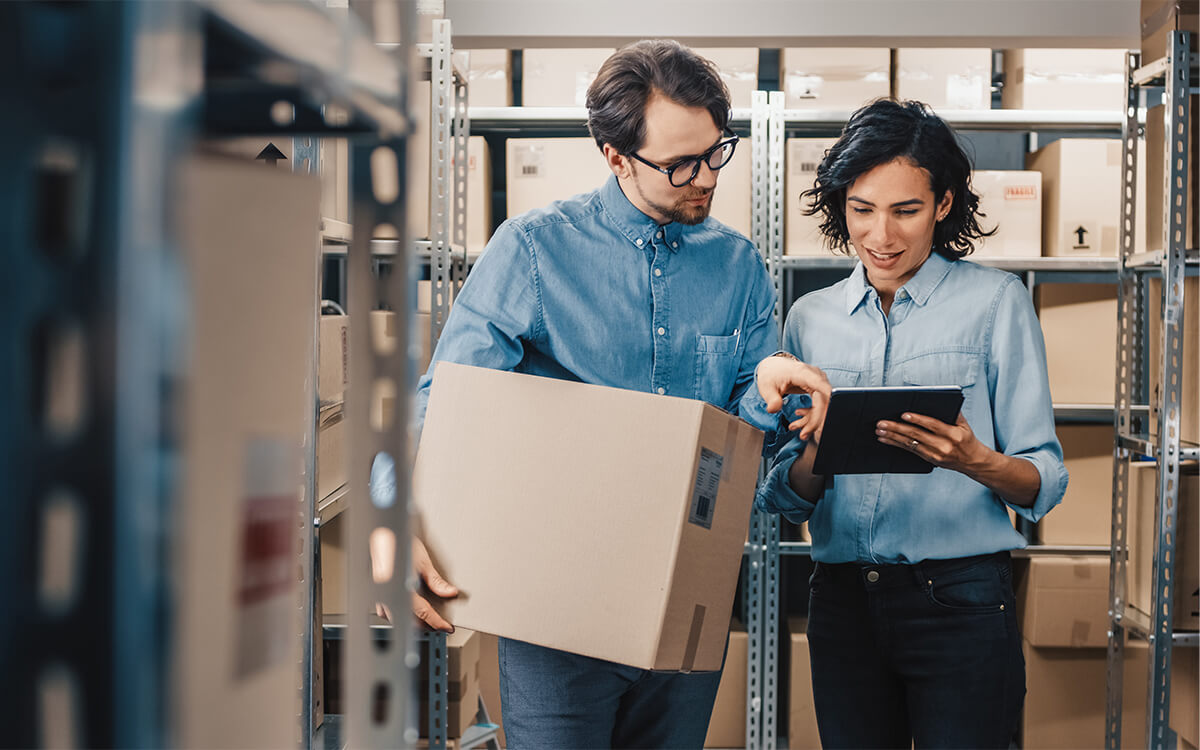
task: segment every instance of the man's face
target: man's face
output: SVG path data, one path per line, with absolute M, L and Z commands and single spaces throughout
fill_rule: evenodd
M 718 173 L 703 164 L 694 181 L 683 187 L 673 187 L 667 175 L 624 155 L 615 154 L 607 145 L 605 151 L 626 195 L 637 208 L 660 224 L 675 222 L 686 224 L 699 224 L 709 215 Z M 722 133 L 706 108 L 680 105 L 655 92 L 647 101 L 644 114 L 646 130 L 645 142 L 637 151 L 638 156 L 660 167 L 668 168 L 684 158 L 702 154 L 722 140 Z

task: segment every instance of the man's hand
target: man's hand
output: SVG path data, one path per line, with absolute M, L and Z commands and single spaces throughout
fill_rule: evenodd
M 785 396 L 803 393 L 811 395 L 812 408 L 795 410 L 799 418 L 789 423 L 788 430 L 799 430 L 801 439 L 807 440 L 814 436 L 819 439 L 831 392 L 831 386 L 824 372 L 791 356 L 772 355 L 761 361 L 756 369 L 756 381 L 760 394 L 766 403 L 768 412 L 775 413 L 782 410 Z
M 413 570 L 424 587 L 437 596 L 443 598 L 452 598 L 458 595 L 458 589 L 443 578 L 434 566 L 424 544 L 414 536 L 411 541 Z M 394 571 L 395 547 L 395 536 L 388 530 L 377 530 L 369 539 L 373 579 L 377 584 L 391 579 Z M 439 615 L 428 600 L 416 591 L 411 594 L 412 611 L 429 628 L 449 633 L 454 631 L 454 626 Z M 393 614 L 384 603 L 376 603 L 376 613 L 391 623 Z

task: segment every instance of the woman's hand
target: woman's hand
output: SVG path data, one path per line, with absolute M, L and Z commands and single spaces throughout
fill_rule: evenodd
M 970 474 L 974 467 L 980 466 L 993 451 L 978 441 L 961 411 L 955 423 L 951 425 L 931 417 L 913 413 L 903 413 L 901 422 L 884 420 L 877 423 L 876 433 L 880 442 L 901 448 L 917 455 L 936 466 Z

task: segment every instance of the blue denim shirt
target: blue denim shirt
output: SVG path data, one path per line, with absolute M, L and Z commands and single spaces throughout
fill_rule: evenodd
M 1012 506 L 1020 516 L 1036 521 L 1062 499 L 1068 481 L 1055 429 L 1043 337 L 1027 290 L 1014 275 L 965 261 L 949 261 L 935 252 L 896 294 L 889 314 L 884 316 L 877 292 L 868 283 L 861 262 L 844 281 L 804 296 L 794 304 L 787 317 L 783 346 L 801 359 L 823 369 L 834 386 L 962 385 L 965 397 L 963 413 L 976 437 L 989 448 L 1033 462 L 1042 481 L 1032 508 Z M 809 521 L 813 559 L 826 563 L 851 562 L 899 563 L 967 556 L 1023 547 L 1026 541 L 1012 526 L 1004 503 L 992 490 L 960 473 L 936 467 L 931 474 L 841 475 L 827 479 L 824 496 L 814 504 L 799 497 L 787 482 L 787 473 L 804 446 L 795 438 L 782 448 L 756 499 L 759 509 L 780 513 L 795 523 Z
M 778 335 L 772 316 L 776 293 L 761 257 L 746 237 L 710 218 L 695 226 L 672 223 L 661 227 L 628 201 L 614 176 L 600 188 L 509 219 L 497 229 L 456 299 L 432 359 L 701 400 L 739 415 L 761 429 L 775 429 L 779 417 L 767 413 L 752 384 L 755 365 L 778 348 Z M 422 425 L 434 366 L 419 379 L 415 416 Z

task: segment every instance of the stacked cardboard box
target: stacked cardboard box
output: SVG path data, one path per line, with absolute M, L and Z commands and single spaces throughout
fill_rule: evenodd
M 1018 603 L 1023 637 L 1033 646 L 1064 648 L 1103 648 L 1107 646 L 1107 633 L 1110 627 L 1108 595 L 1109 583 L 1109 559 L 1105 556 L 1035 556 L 1030 559 L 1027 570 L 1018 585 Z
M 512 105 L 511 53 L 508 49 L 474 49 L 469 51 L 467 67 L 469 104 L 473 107 L 503 107 Z
M 1166 53 L 1169 32 L 1176 30 L 1192 31 L 1191 44 L 1192 53 L 1197 50 L 1197 29 L 1200 25 L 1200 7 L 1195 0 L 1141 0 L 1141 48 L 1143 65 L 1163 57 Z
M 694 51 L 712 62 L 717 68 L 730 93 L 731 107 L 738 108 L 749 108 L 752 103 L 752 92 L 758 89 L 758 64 L 759 50 L 755 48 L 694 48 Z
M 415 308 L 410 325 L 411 336 L 407 339 L 410 343 L 410 355 L 415 358 L 415 373 L 419 376 L 427 371 L 433 353 L 431 325 L 432 281 L 417 281 L 416 290 Z M 394 311 L 374 310 L 369 313 L 369 323 L 371 342 L 376 351 L 386 355 L 394 351 L 399 341 L 398 319 Z M 453 305 L 453 288 L 448 304 Z M 379 405 L 372 405 L 373 413 Z
M 594 140 L 590 138 L 516 138 L 507 140 L 507 216 L 513 218 L 527 211 L 544 207 L 554 201 L 599 188 L 612 174 Z
M 1051 393 L 1055 404 L 1113 404 L 1115 393 L 1116 342 L 1116 287 L 1110 284 L 1067 284 L 1039 284 L 1035 291 L 1036 307 L 1045 340 Z
M 346 389 L 349 379 L 349 317 L 342 315 L 322 315 L 319 323 L 318 394 L 320 405 L 316 454 L 317 462 L 317 500 L 323 499 L 345 484 L 347 473 L 347 444 L 344 406 Z
M 1004 51 L 1004 87 L 1002 93 L 1003 107 L 1007 109 L 1048 110 L 1100 110 L 1114 112 L 1123 111 L 1125 103 L 1125 51 L 1117 49 L 1012 49 Z
M 503 727 L 502 704 L 500 698 L 499 665 L 498 656 L 498 638 L 493 635 L 480 632 L 479 637 L 480 644 L 479 671 L 480 695 L 487 710 L 490 723 L 500 725 L 496 738 L 500 747 L 507 747 Z
M 811 674 L 811 666 L 805 620 L 793 618 L 788 621 L 790 644 L 788 747 L 796 749 L 821 747 L 815 712 Z
M 786 48 L 781 53 L 781 81 L 787 109 L 812 109 L 828 111 L 852 111 L 871 101 L 889 95 L 890 61 L 889 50 L 882 48 Z
M 344 516 L 338 515 L 320 527 L 319 535 L 322 599 L 322 614 L 347 615 L 348 589 L 345 538 L 346 530 Z
M 705 748 L 745 748 L 746 734 L 746 709 L 748 662 L 748 635 L 744 626 L 735 619 L 731 623 L 726 659 L 704 745 Z
M 1179 324 L 1182 350 L 1179 364 L 1180 386 L 1179 436 L 1181 440 L 1200 444 L 1200 278 L 1186 276 L 1183 281 L 1184 314 Z M 1152 277 L 1148 279 L 1146 298 L 1148 377 L 1152 402 L 1158 402 L 1162 375 L 1159 363 L 1162 353 L 1162 328 L 1163 324 L 1161 279 Z M 1159 415 L 1156 407 L 1150 419 L 1150 433 L 1157 436 Z
M 731 161 L 719 171 L 717 187 L 713 194 L 711 216 L 744 235 L 749 236 L 751 231 L 752 205 L 751 165 L 752 159 L 749 139 L 743 139 L 739 144 Z
M 602 65 L 615 51 L 611 48 L 587 48 L 583 49 L 527 49 L 523 51 L 522 78 L 522 105 L 529 107 L 581 107 L 585 105 L 587 91 Z
M 822 256 L 830 254 L 819 229 L 822 219 L 821 215 L 808 216 L 803 213 L 812 203 L 801 197 L 803 192 L 812 188 L 815 181 L 817 170 L 827 151 L 837 140 L 830 138 L 791 138 L 786 141 L 786 167 L 784 193 L 785 201 L 785 255 Z
M 1146 184 L 1145 237 L 1145 248 L 1150 251 L 1163 249 L 1165 233 L 1164 227 L 1168 214 L 1164 214 L 1166 181 L 1164 177 L 1166 158 L 1164 152 L 1165 108 L 1160 105 L 1147 110 L 1145 132 L 1145 180 Z M 1185 196 L 1180 208 L 1183 214 L 1184 231 L 1183 240 L 1186 250 L 1200 246 L 1200 224 L 1196 220 L 1196 201 L 1200 191 L 1200 148 L 1200 97 L 1190 96 L 1189 101 L 1189 132 L 1188 145 L 1189 160 L 1184 183 Z
M 990 49 L 896 49 L 895 97 L 899 99 L 914 99 L 930 105 L 935 111 L 958 110 L 982 110 L 991 108 L 992 53 Z
M 447 663 L 447 719 L 446 730 L 448 738 L 461 738 L 465 731 L 474 725 L 480 696 L 480 635 L 466 628 L 457 628 L 446 637 Z M 418 721 L 421 737 L 429 737 L 429 713 L 427 672 L 422 667 L 418 684 L 418 694 L 419 700 Z M 421 645 L 427 657 L 428 642 Z M 423 659 L 422 665 L 429 663 Z
M 1180 464 L 1175 542 L 1174 575 L 1173 627 L 1178 630 L 1200 630 L 1200 499 L 1200 484 L 1194 463 Z M 1129 549 L 1127 572 L 1127 600 L 1132 607 L 1147 615 L 1153 610 L 1153 554 L 1158 528 L 1155 524 L 1155 513 L 1158 503 L 1156 476 L 1156 464 L 1148 462 L 1131 462 L 1130 467 L 1127 542 Z
M 1113 472 L 1114 432 L 1112 425 L 1063 425 L 1058 426 L 1056 431 L 1063 449 L 1064 461 L 1070 480 L 1063 501 L 1037 523 L 1038 541 L 1044 544 L 1061 545 L 1087 545 L 1102 546 L 1110 544 Z
M 320 138 L 319 143 L 319 170 L 321 186 L 320 217 L 350 223 L 349 184 L 349 149 L 347 140 L 343 138 Z M 287 172 L 296 171 L 307 174 L 307 165 L 295 165 L 294 142 L 293 137 L 246 137 L 209 139 L 202 142 L 202 147 L 206 151 L 242 159 L 260 168 L 270 167 Z
M 981 226 L 985 231 L 996 229 L 996 234 L 978 241 L 972 257 L 991 258 L 1024 258 L 1041 257 L 1041 228 L 1042 204 L 1041 173 L 1034 171 L 1011 171 L 977 170 L 972 173 L 972 188 L 980 197 L 979 209 L 982 213 Z

